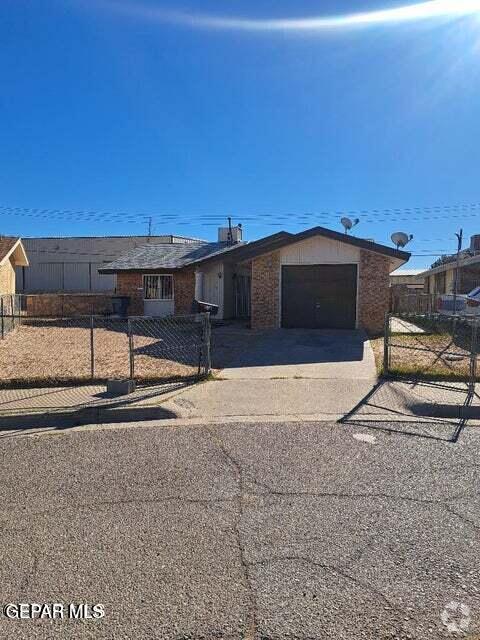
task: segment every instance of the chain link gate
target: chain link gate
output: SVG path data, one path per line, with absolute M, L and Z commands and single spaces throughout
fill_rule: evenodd
M 192 377 L 204 377 L 210 374 L 211 368 L 211 322 L 209 313 L 193 315 L 158 317 L 132 317 L 128 319 L 127 331 L 129 346 L 129 359 L 130 379 L 154 380 L 160 372 L 154 370 L 165 362 L 169 363 L 170 377 L 174 378 L 180 375 L 176 369 L 177 365 L 182 368 L 182 376 L 187 370 Z
M 385 317 L 384 337 L 383 371 L 385 376 L 407 377 L 415 379 L 438 379 L 467 382 L 471 394 L 474 392 L 477 375 L 478 335 L 478 320 L 474 318 L 428 313 L 387 313 Z

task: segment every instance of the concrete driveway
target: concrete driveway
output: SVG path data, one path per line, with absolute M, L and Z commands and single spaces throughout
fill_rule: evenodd
M 260 332 L 249 338 L 247 330 L 242 333 L 233 331 L 228 327 L 217 330 L 213 337 L 227 347 L 227 366 L 222 367 L 222 355 L 219 353 L 219 362 L 213 364 L 222 368 L 221 376 L 225 379 L 271 379 L 277 377 L 288 378 L 347 379 L 375 379 L 376 372 L 373 352 L 367 337 L 362 331 L 282 329 Z M 235 347 L 228 361 L 228 349 L 233 347 L 235 341 Z
M 374 357 L 369 343 L 361 332 L 289 330 L 254 332 L 239 327 L 230 326 L 217 328 L 213 336 L 213 363 L 216 370 L 216 380 L 191 386 L 171 383 L 138 389 L 136 393 L 124 398 L 107 399 L 102 385 L 72 388 L 13 390 L 3 390 L 0 394 L 0 428 L 22 427 L 37 428 L 65 423 L 69 425 L 80 424 L 121 422 L 130 420 L 179 419 L 255 418 L 265 416 L 336 420 L 352 410 L 371 390 L 376 382 Z
M 373 352 L 365 335 L 361 331 L 281 330 L 253 332 L 240 327 L 230 326 L 216 328 L 213 335 L 213 364 L 217 371 L 217 380 L 195 386 L 162 405 L 165 410 L 181 418 L 209 418 L 267 416 L 314 416 L 321 419 L 336 419 L 348 412 L 371 390 L 376 381 L 376 372 Z

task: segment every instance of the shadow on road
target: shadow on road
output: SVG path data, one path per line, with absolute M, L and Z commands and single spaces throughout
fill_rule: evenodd
M 84 425 L 97 424 L 112 424 L 126 422 L 140 422 L 150 420 L 161 420 L 177 418 L 177 414 L 158 405 L 158 399 L 165 394 L 182 390 L 193 383 L 180 382 L 173 384 L 168 384 L 151 388 L 146 387 L 131 395 L 118 398 L 111 398 L 106 393 L 97 394 L 92 401 L 65 406 L 49 407 L 44 409 L 25 406 L 25 408 L 0 412 L 0 438 L 10 437 L 16 435 L 21 435 L 27 431 L 31 433 L 31 429 L 52 429 L 60 431 Z
M 467 386 L 450 385 L 445 382 L 396 381 L 381 379 L 361 401 L 348 413 L 338 421 L 339 423 L 365 427 L 391 433 L 447 442 L 457 442 L 469 419 L 480 419 L 480 405 L 472 406 L 475 394 L 468 390 Z M 445 397 L 451 401 L 446 403 Z

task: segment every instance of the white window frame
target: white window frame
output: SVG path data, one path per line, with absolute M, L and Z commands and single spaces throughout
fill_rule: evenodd
M 143 274 L 143 300 L 174 300 L 174 279 L 173 274 Z M 153 277 L 160 278 L 171 278 L 171 297 L 166 298 L 164 297 L 158 297 L 154 298 L 152 297 L 146 298 L 146 278 L 155 278 Z M 158 286 L 157 291 L 161 291 L 162 287 Z

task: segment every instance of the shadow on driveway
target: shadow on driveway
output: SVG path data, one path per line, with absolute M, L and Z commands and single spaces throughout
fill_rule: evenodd
M 214 329 L 212 350 L 213 366 L 217 369 L 224 369 L 222 375 L 229 377 L 270 377 L 359 378 L 374 377 L 376 372 L 373 355 L 366 335 L 361 331 L 335 330 L 280 329 L 254 332 L 236 327 L 227 326 Z

